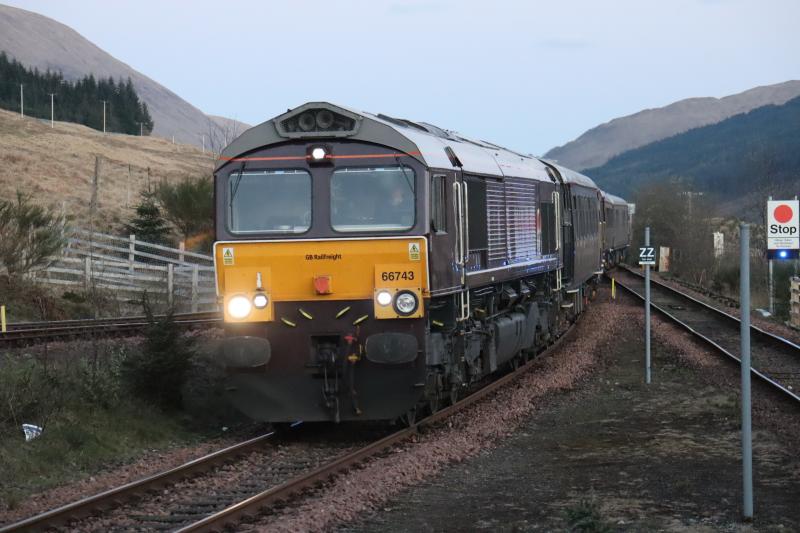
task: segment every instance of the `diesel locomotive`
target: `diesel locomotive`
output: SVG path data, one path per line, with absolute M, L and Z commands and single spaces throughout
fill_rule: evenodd
M 424 123 L 366 113 L 323 102 L 310 102 L 247 130 L 223 150 L 215 170 L 216 236 L 214 251 L 218 297 L 224 310 L 225 335 L 219 356 L 226 369 L 226 390 L 234 406 L 253 419 L 274 422 L 412 419 L 420 409 L 433 409 L 457 399 L 467 387 L 506 366 L 513 365 L 546 347 L 580 314 L 591 295 L 598 273 L 621 258 L 630 241 L 630 221 L 625 200 L 601 192 L 591 179 L 553 163 Z

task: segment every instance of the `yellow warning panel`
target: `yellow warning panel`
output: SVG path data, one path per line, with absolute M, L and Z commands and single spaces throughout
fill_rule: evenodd
M 424 237 L 304 241 L 220 242 L 215 245 L 215 259 L 218 287 L 221 297 L 233 292 L 249 293 L 255 289 L 255 272 L 270 272 L 269 280 L 271 296 L 275 302 L 288 301 L 373 299 L 375 287 L 414 288 L 426 296 L 428 290 L 427 267 L 427 242 Z M 391 267 L 378 273 L 376 265 Z M 386 273 L 387 283 L 376 284 L 384 278 L 382 272 Z M 228 275 L 240 271 L 242 276 Z

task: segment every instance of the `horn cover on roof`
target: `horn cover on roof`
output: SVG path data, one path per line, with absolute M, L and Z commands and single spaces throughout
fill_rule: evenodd
M 346 137 L 356 135 L 360 128 L 363 117 L 337 106 L 322 102 L 309 102 L 273 119 L 278 135 L 286 138 L 331 137 Z

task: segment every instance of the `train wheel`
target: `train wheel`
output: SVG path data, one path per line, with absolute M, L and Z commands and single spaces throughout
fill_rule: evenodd
M 437 412 L 441 407 L 441 395 L 439 391 L 437 391 L 429 397 L 429 409 L 432 414 Z
M 456 385 L 452 385 L 449 391 L 449 401 L 450 405 L 454 405 L 458 400 L 460 395 L 459 393 L 458 386 Z
M 412 426 L 416 420 L 417 411 L 416 407 L 411 409 L 410 409 L 403 415 L 401 415 L 400 419 L 400 423 L 408 427 Z

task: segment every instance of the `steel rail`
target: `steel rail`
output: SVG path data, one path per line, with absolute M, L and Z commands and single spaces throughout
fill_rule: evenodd
M 0 527 L 0 533 L 7 533 L 21 531 L 36 531 L 59 526 L 74 520 L 90 516 L 97 510 L 112 508 L 143 493 L 168 485 L 207 470 L 220 463 L 257 448 L 273 436 L 274 431 L 217 451 L 170 469 L 82 499 L 12 524 Z
M 381 453 L 419 433 L 420 429 L 431 426 L 491 394 L 500 388 L 516 380 L 533 367 L 537 358 L 552 353 L 567 339 L 571 337 L 576 328 L 572 327 L 547 348 L 525 364 L 481 388 L 452 405 L 438 411 L 404 429 L 383 438 L 360 449 L 337 458 L 331 462 L 307 473 L 295 477 L 280 485 L 273 487 L 230 506 L 201 520 L 177 530 L 178 533 L 199 532 L 219 532 L 231 525 L 237 523 L 243 518 L 257 515 L 262 509 L 280 501 L 284 501 L 304 490 L 312 488 L 321 483 L 365 460 Z
M 17 331 L 40 330 L 52 329 L 77 326 L 79 327 L 92 326 L 98 326 L 112 324 L 122 324 L 134 322 L 147 322 L 147 317 L 142 315 L 117 317 L 89 319 L 76 319 L 41 321 L 13 322 L 7 324 L 7 331 Z M 184 313 L 177 313 L 173 314 L 173 318 L 178 321 L 221 318 L 221 313 L 216 311 L 208 312 Z M 154 318 L 162 318 L 166 315 L 154 315 Z
M 741 322 L 739 318 L 692 296 L 676 289 L 665 283 L 657 280 L 651 277 L 651 284 L 654 284 L 681 297 L 706 308 L 724 317 L 728 320 L 734 322 L 738 325 Z M 800 345 L 756 326 L 751 324 L 751 332 L 762 338 L 768 338 L 776 342 L 781 345 L 787 345 L 797 350 L 800 357 Z M 635 276 L 643 278 L 642 274 L 627 266 L 622 265 L 621 268 Z
M 105 335 L 141 331 L 150 323 L 143 317 L 126 317 L 110 319 L 95 319 L 68 321 L 63 321 L 48 323 L 30 323 L 12 325 L 10 330 L 0 334 L 0 346 L 27 343 L 43 342 L 68 338 L 80 338 L 95 335 Z M 222 319 L 218 313 L 177 314 L 174 318 L 176 324 L 183 327 L 210 325 L 221 323 Z
M 741 364 L 740 358 L 713 339 L 698 330 L 665 309 L 651 301 L 651 307 L 664 317 L 680 326 L 712 347 L 717 351 L 736 363 Z M 730 322 L 740 323 L 738 318 L 663 283 L 651 279 L 651 283 L 659 289 L 666 291 L 682 299 L 690 301 L 701 308 L 701 310 Z M 794 352 L 794 357 L 800 358 L 800 346 L 788 340 L 751 325 L 751 333 L 776 345 L 781 349 Z M 787 397 L 800 403 L 800 396 L 771 377 L 751 365 L 750 371 L 753 376 L 779 391 Z M 644 297 L 632 287 L 619 280 L 619 278 L 614 278 L 616 284 L 644 302 Z M 634 276 L 641 277 L 638 273 L 627 267 L 621 267 L 626 271 Z M 606 277 L 612 277 L 607 272 Z
M 536 363 L 535 358 L 518 368 L 482 387 L 456 403 L 440 410 L 408 427 L 334 460 L 330 463 L 241 501 L 184 528 L 178 531 L 220 531 L 223 526 L 238 521 L 242 516 L 256 514 L 258 510 L 272 503 L 286 499 L 302 490 L 309 488 L 419 433 L 420 429 L 430 426 L 487 396 L 502 387 L 518 379 Z M 158 473 L 71 503 L 12 524 L 0 527 L 0 533 L 23 531 L 41 531 L 93 515 L 98 511 L 116 507 L 147 492 L 207 470 L 216 465 L 255 448 L 275 433 L 271 432 L 199 458 L 164 472 Z M 551 353 L 574 333 L 573 326 L 536 357 L 543 356 Z

